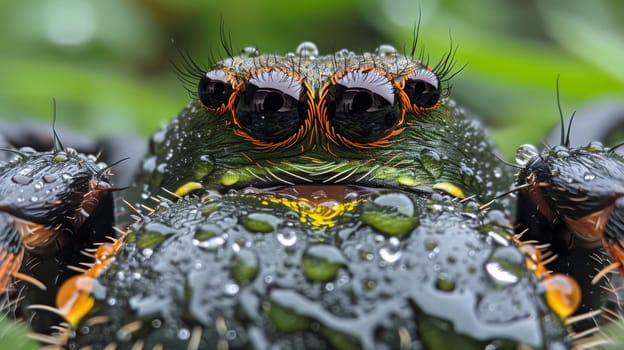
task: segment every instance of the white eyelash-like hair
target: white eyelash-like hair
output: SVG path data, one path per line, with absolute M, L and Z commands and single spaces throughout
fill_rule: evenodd
M 338 84 L 342 85 L 348 88 L 362 88 L 370 90 L 386 99 L 389 103 L 393 104 L 395 98 L 394 89 L 389 79 L 375 71 L 365 71 L 356 70 L 346 73 L 342 78 L 338 80 Z
M 278 90 L 289 95 L 298 101 L 300 97 L 303 89 L 301 84 L 286 73 L 279 71 L 272 70 L 270 71 L 262 71 L 254 75 L 249 79 L 249 83 L 259 87 L 260 88 L 270 88 Z

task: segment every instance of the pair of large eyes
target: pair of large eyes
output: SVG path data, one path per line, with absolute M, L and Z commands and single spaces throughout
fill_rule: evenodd
M 264 143 L 279 143 L 293 136 L 301 127 L 307 117 L 307 106 L 305 93 L 302 85 L 281 71 L 265 71 L 252 76 L 245 85 L 239 91 L 234 109 L 235 124 L 254 139 Z M 198 91 L 199 99 L 204 106 L 212 110 L 220 110 L 230 103 L 230 98 L 234 91 L 233 87 L 227 80 L 224 72 L 217 70 L 208 72 L 199 80 Z
M 235 90 L 227 80 L 224 72 L 217 70 L 206 73 L 200 80 L 198 87 L 199 100 L 207 109 L 219 110 L 232 103 L 235 124 L 253 139 L 266 144 L 276 144 L 291 139 L 302 127 L 308 117 L 308 97 L 301 83 L 281 71 L 264 71 L 253 75 L 239 91 L 234 102 L 229 101 Z M 345 74 L 333 84 L 328 86 L 325 104 L 327 124 L 342 138 L 356 144 L 367 144 L 381 139 L 395 129 L 401 118 L 401 106 L 392 82 L 387 78 L 374 70 L 364 71 L 354 70 Z M 411 105 L 402 107 L 419 112 L 436 106 L 440 97 L 438 80 L 434 73 L 425 69 L 417 69 L 409 75 L 404 84 L 403 91 Z

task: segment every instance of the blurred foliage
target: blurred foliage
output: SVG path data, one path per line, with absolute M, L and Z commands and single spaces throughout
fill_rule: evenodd
M 0 319 L 0 349 L 23 350 L 28 350 L 37 349 L 37 342 L 34 341 L 27 338 L 28 328 L 21 324 L 12 321 L 4 317 Z
M 45 0 L 0 1 L 0 118 L 20 119 L 34 116 L 50 122 L 52 113 L 52 97 L 58 101 L 59 123 L 93 134 L 136 133 L 147 136 L 162 122 L 174 116 L 188 100 L 188 95 L 172 71 L 171 62 L 179 60 L 179 50 L 190 53 L 199 63 L 208 64 L 210 57 L 224 56 L 219 37 L 220 17 L 236 50 L 254 45 L 262 52 L 289 53 L 303 40 L 315 41 L 324 54 L 345 47 L 358 51 L 372 51 L 380 43 L 391 43 L 400 49 L 411 46 L 414 28 L 420 17 L 419 46 L 433 64 L 453 46 L 457 49 L 457 67 L 466 66 L 453 80 L 452 97 L 484 118 L 493 129 L 495 138 L 508 155 L 520 144 L 539 141 L 547 129 L 558 122 L 555 86 L 556 75 L 561 75 L 561 102 L 566 115 L 592 101 L 603 99 L 624 100 L 624 23 L 621 19 L 624 3 L 616 0 L 575 1 L 557 0 L 546 1 L 444 0 L 433 1 L 393 0 L 294 1 L 280 0 L 261 1 L 245 0 L 220 1 L 190 0 L 177 2 L 162 0 Z

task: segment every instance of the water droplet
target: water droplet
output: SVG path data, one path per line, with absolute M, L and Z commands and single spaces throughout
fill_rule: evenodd
M 25 155 L 29 155 L 33 154 L 37 152 L 34 148 L 25 146 L 27 147 L 21 147 L 19 150 L 19 152 L 25 154 Z
M 385 261 L 389 263 L 393 263 L 400 259 L 402 255 L 400 248 L 400 242 L 398 238 L 394 237 L 390 237 L 388 241 L 380 248 L 379 253 L 381 258 Z
M 260 55 L 260 51 L 255 47 L 251 46 L 246 46 L 248 47 L 244 47 L 241 51 L 241 56 L 248 57 L 257 57 Z
M 158 319 L 153 319 L 155 320 L 152 320 L 151 324 L 153 328 L 157 329 L 161 327 L 162 325 L 162 321 Z
M 345 191 L 343 200 L 346 202 L 349 201 L 354 201 L 361 197 L 360 196 L 360 195 L 356 190 L 346 189 Z
M 166 226 L 155 223 L 151 223 L 146 225 L 144 229 L 138 237 L 137 243 L 138 249 L 150 248 L 154 248 L 160 243 L 166 239 L 172 232 Z
M 294 245 L 297 241 L 297 234 L 295 230 L 291 229 L 287 229 L 282 231 L 281 231 L 277 234 L 277 238 L 280 243 L 284 246 L 286 247 L 290 247 Z
M 433 203 L 428 205 L 427 204 L 427 209 L 428 208 L 430 212 L 434 213 L 438 213 L 442 212 L 443 208 L 443 206 L 437 203 Z
M 211 226 L 206 226 L 204 227 L 200 227 L 198 231 L 196 232 L 192 241 L 192 244 L 198 247 L 208 250 L 214 250 L 219 248 L 224 245 L 227 239 L 227 234 L 219 235 L 215 233 L 216 229 Z
M 117 301 L 115 298 L 111 297 L 107 299 L 107 303 L 109 306 L 113 306 L 116 305 Z
M 522 166 L 526 166 L 530 160 L 538 155 L 539 153 L 536 147 L 530 144 L 522 144 L 516 151 L 515 160 L 518 165 Z
M 374 254 L 373 254 L 370 252 L 362 250 L 360 250 L 358 254 L 361 260 L 370 261 L 374 259 Z
M 489 242 L 494 242 L 499 245 L 504 246 L 509 246 L 511 241 L 511 237 L 508 233 L 495 230 L 491 230 L 487 232 L 487 236 L 486 240 Z
M 31 196 L 30 198 L 30 202 L 35 203 L 39 200 L 39 197 L 35 196 Z
M 452 292 L 455 288 L 456 287 L 456 283 L 455 279 L 448 274 L 443 272 L 440 272 L 437 277 L 435 284 L 436 289 L 447 292 Z
M 167 170 L 167 163 L 162 163 L 157 165 L 155 170 L 157 173 L 164 174 Z
M 434 250 L 438 247 L 438 242 L 435 240 L 431 239 L 427 239 L 425 242 L 425 247 L 426 251 L 430 252 Z
M 121 341 L 128 341 L 131 339 L 132 335 L 131 333 L 127 331 L 122 328 L 117 331 L 116 334 L 117 339 Z
M 551 154 L 558 158 L 564 158 L 570 156 L 569 151 L 567 147 L 560 145 L 556 145 L 558 146 L 553 147 L 551 151 Z
M 213 172 L 215 162 L 214 158 L 210 155 L 201 155 L 193 164 L 193 171 L 195 180 L 200 180 L 211 173 Z
M 53 162 L 64 162 L 68 160 L 68 156 L 66 152 L 60 151 L 61 152 L 57 152 L 52 159 Z
M 231 341 L 236 339 L 237 335 L 236 331 L 231 329 L 229 330 L 227 330 L 225 334 L 226 339 L 230 340 Z
M 495 178 L 501 178 L 503 174 L 503 173 L 502 169 L 499 167 L 495 167 L 493 170 L 493 174 Z
M 153 250 L 150 248 L 145 248 L 141 251 L 143 256 L 147 258 L 151 257 L 152 253 L 153 255 Z
M 185 328 L 181 328 L 177 333 L 177 337 L 182 340 L 186 340 L 189 339 L 191 334 L 189 330 Z
M 583 178 L 586 181 L 591 181 L 591 180 L 595 179 L 595 174 L 590 173 L 586 173 Z
M 420 153 L 419 160 L 425 170 L 435 179 L 440 177 L 442 171 L 442 167 L 443 163 L 439 154 L 432 150 L 425 150 Z
M 208 205 L 200 210 L 203 216 L 208 216 L 212 213 L 219 209 L 219 205 L 213 204 L 215 205 Z
M 344 58 L 352 56 L 356 55 L 355 54 L 354 52 L 349 50 L 345 48 L 344 48 L 335 52 L 334 56 L 337 58 Z
M 241 218 L 241 224 L 248 230 L 252 232 L 259 233 L 269 233 L 275 231 L 277 227 L 283 220 L 278 218 L 274 215 L 262 213 L 253 213 Z
M 339 249 L 333 246 L 320 244 L 318 245 L 312 245 L 304 252 L 301 265 L 305 276 L 311 280 L 325 282 L 329 281 L 335 278 L 340 268 L 344 266 L 346 260 Z
M 605 148 L 603 144 L 599 141 L 592 141 L 586 146 L 586 150 L 587 150 L 590 152 L 599 152 L 604 151 Z
M 485 265 L 485 269 L 490 279 L 495 285 L 503 287 L 517 283 L 526 272 L 524 255 L 514 247 L 497 247 L 492 253 Z
M 296 309 L 280 304 L 281 301 L 276 296 L 272 296 L 272 300 L 268 303 L 266 308 L 267 314 L 273 325 L 278 331 L 289 333 L 303 331 L 310 328 L 310 320 L 304 315 L 303 315 Z M 271 294 L 279 294 L 275 292 Z
M 418 224 L 418 217 L 415 216 L 415 208 L 411 199 L 406 195 L 402 193 L 386 193 L 378 196 L 371 202 L 365 204 L 361 218 L 362 222 L 370 226 L 376 230 L 384 234 L 401 238 L 408 236 Z
M 47 174 L 42 177 L 44 182 L 49 183 L 55 182 L 58 178 L 58 175 L 54 174 Z
M 231 247 L 233 252 L 236 253 L 238 253 L 241 249 L 240 245 L 237 243 L 233 243 Z
M 381 44 L 381 45 L 377 47 L 374 51 L 376 55 L 381 56 L 391 56 L 397 53 L 397 51 L 395 47 L 391 45 L 387 44 Z
M 259 268 L 259 260 L 257 255 L 251 250 L 245 249 L 241 249 L 237 254 L 233 256 L 230 262 L 230 273 L 232 278 L 237 282 L 241 284 L 246 284 L 254 280 L 258 274 Z
M 19 174 L 16 174 L 11 178 L 14 183 L 21 185 L 26 185 L 30 184 L 33 180 L 34 179 L 30 176 L 23 175 Z
M 375 280 L 371 279 L 367 279 L 364 284 L 364 287 L 369 290 L 371 290 L 375 288 L 377 284 Z
M 305 42 L 300 43 L 297 47 L 295 51 L 296 54 L 303 57 L 313 58 L 319 55 L 319 51 L 315 43 L 309 41 L 305 41 Z
M 193 240 L 193 244 L 201 248 L 203 248 L 207 250 L 214 250 L 222 246 L 227 241 L 221 236 L 216 236 L 214 237 L 204 241 Z
M 224 288 L 225 293 L 229 295 L 234 295 L 238 293 L 240 289 L 239 285 L 235 283 L 228 283 L 230 284 L 226 284 Z

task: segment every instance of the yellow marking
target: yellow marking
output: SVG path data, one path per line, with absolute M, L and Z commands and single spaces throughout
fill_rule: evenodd
M 407 175 L 403 175 L 398 177 L 397 180 L 398 183 L 404 186 L 415 186 L 419 184 L 418 180 L 416 177 Z
M 183 196 L 195 190 L 202 189 L 202 184 L 198 182 L 190 181 L 186 183 L 177 188 L 174 193 L 178 196 Z
M 239 175 L 234 172 L 230 170 L 228 170 L 221 178 L 221 184 L 225 186 L 230 186 L 235 184 L 240 180 Z
M 296 212 L 300 217 L 300 222 L 304 223 L 308 223 L 315 228 L 324 229 L 334 227 L 336 218 L 342 216 L 347 212 L 353 211 L 362 201 L 338 202 L 329 200 L 324 202 L 314 202 L 306 198 L 293 199 L 272 197 L 269 197 L 261 203 L 267 205 L 269 202 L 283 205 Z
M 465 198 L 465 195 L 462 189 L 455 185 L 449 182 L 441 182 L 433 185 L 432 187 L 435 189 L 443 191 L 457 198 L 461 199 Z

